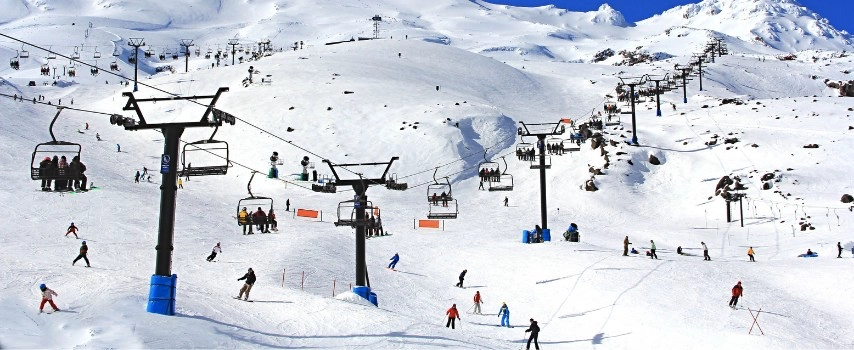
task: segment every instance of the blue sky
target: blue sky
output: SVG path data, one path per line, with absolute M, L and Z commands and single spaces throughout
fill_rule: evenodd
M 558 7 L 574 11 L 589 11 L 597 9 L 603 3 L 607 3 L 622 13 L 628 21 L 632 22 L 644 19 L 678 5 L 701 2 L 698 0 L 612 0 L 608 1 L 596 0 L 484 0 L 491 3 L 504 4 L 519 6 L 539 6 L 553 4 Z M 854 0 L 799 0 L 798 2 L 815 12 L 828 19 L 835 28 L 854 34 Z

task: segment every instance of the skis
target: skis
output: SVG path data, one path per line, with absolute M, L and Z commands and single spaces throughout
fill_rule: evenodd
M 385 235 L 380 235 L 366 236 L 366 239 L 374 238 L 383 237 L 391 236 L 393 234 L 383 234 Z
M 396 272 L 398 272 L 396 269 L 388 267 L 386 267 L 386 269 Z
M 233 297 L 234 299 L 243 301 L 248 302 L 254 302 L 254 300 L 245 300 L 237 297 Z

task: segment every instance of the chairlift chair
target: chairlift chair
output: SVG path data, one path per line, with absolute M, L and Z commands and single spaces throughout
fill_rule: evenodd
M 122 54 L 121 53 L 118 47 L 115 47 L 115 48 L 112 54 L 114 57 L 118 57 Z
M 229 148 L 227 142 L 213 139 L 220 126 L 216 126 L 210 138 L 185 144 L 181 156 L 182 169 L 178 173 L 178 177 L 191 176 L 225 175 L 231 165 L 229 157 Z
M 329 178 L 324 178 L 321 184 L 316 183 L 312 183 L 311 188 L 314 192 L 331 193 L 336 193 L 337 188 L 333 179 Z
M 239 226 L 244 226 L 256 224 L 266 224 L 269 222 L 259 223 L 254 221 L 250 214 L 245 220 L 240 220 L 240 213 L 243 208 L 247 208 L 247 213 L 252 212 L 258 208 L 266 209 L 267 215 L 273 209 L 274 201 L 271 197 L 255 196 L 251 191 L 251 183 L 257 171 L 253 171 L 247 186 L 247 190 L 250 196 L 239 200 L 236 211 L 235 217 Z
M 110 65 L 110 70 L 113 71 L 118 71 L 119 69 L 119 67 L 117 61 L 114 60 Z
M 177 50 L 171 55 L 173 59 L 173 60 L 177 60 L 179 57 L 179 50 Z
M 433 176 L 434 180 L 434 184 L 429 184 L 427 190 L 427 201 L 432 205 L 443 205 L 440 203 L 443 199 L 440 194 L 444 193 L 447 200 L 450 201 L 454 200 L 452 192 L 452 187 L 449 181 L 448 177 L 444 177 L 445 181 L 444 183 L 439 183 L 436 179 L 436 173 L 439 169 L 437 167 Z M 435 193 L 436 197 L 432 198 Z
M 14 57 L 10 59 L 10 66 L 12 69 L 19 70 L 20 68 L 20 63 L 18 57 Z
M 130 54 L 132 55 L 129 55 L 127 61 L 129 62 L 127 63 L 134 64 L 136 61 L 136 55 L 134 54 Z
M 493 171 L 500 175 L 500 167 L 497 162 L 489 161 L 487 160 L 486 156 L 488 152 L 487 148 L 484 152 L 484 161 L 479 164 L 478 169 L 478 175 L 482 181 L 486 180 L 487 181 L 492 182 L 493 180 L 498 181 L 498 179 L 493 179 L 491 175 Z
M 149 48 L 145 50 L 144 49 L 143 55 L 144 53 L 144 57 L 149 58 L 155 55 L 155 50 L 153 50 L 149 45 Z
M 210 59 L 212 54 L 212 50 L 209 46 L 208 48 L 205 55 L 205 59 Z
M 512 191 L 514 183 L 512 175 L 507 173 L 508 167 L 506 160 L 504 156 L 501 156 L 505 166 L 504 170 L 500 173 L 499 180 L 501 181 L 489 181 L 489 191 Z
M 402 183 L 398 181 L 398 177 L 396 173 L 391 173 L 385 183 L 387 188 L 391 190 L 397 190 L 402 191 L 407 189 L 408 188 L 408 184 L 406 183 Z
M 373 213 L 375 208 L 371 201 L 365 201 L 366 204 L 364 208 L 365 212 L 365 218 L 362 220 L 357 220 L 356 216 L 359 202 L 355 200 L 344 201 L 339 203 L 337 211 L 337 219 L 334 223 L 335 226 L 347 226 L 355 228 L 358 226 L 368 226 L 371 213 Z
M 200 48 L 197 47 L 195 50 L 195 54 L 197 57 L 201 55 L 201 51 Z
M 64 141 L 57 141 L 55 137 L 52 129 L 58 117 L 64 108 L 59 106 L 56 114 L 49 126 L 49 130 L 52 140 L 37 145 L 33 152 L 31 162 L 31 180 L 76 180 L 79 174 L 72 174 L 71 169 L 67 167 L 63 168 L 44 168 L 40 167 L 40 163 L 46 159 L 51 159 L 55 156 L 61 157 L 65 156 L 69 165 L 73 159 L 80 156 L 82 148 L 80 144 Z
M 528 150 L 532 149 L 534 146 L 533 144 L 524 142 L 519 142 L 516 147 L 516 151 L 517 159 L 521 160 Z
M 434 205 L 430 204 L 428 211 L 427 218 L 430 219 L 456 219 L 459 213 L 457 199 L 449 199 L 447 205 L 439 204 L 441 205 Z
M 29 57 L 29 53 L 26 49 L 25 51 L 25 48 L 22 44 L 22 50 L 18 53 L 18 57 L 23 58 L 27 58 Z
M 80 56 L 77 45 L 76 47 L 75 45 L 74 51 L 71 55 L 71 59 L 79 59 L 80 57 Z
M 534 158 L 530 160 L 530 169 L 540 169 L 540 155 L 539 153 L 534 156 Z M 551 156 L 549 155 L 544 155 L 545 159 L 545 169 L 550 169 L 551 167 Z
M 48 50 L 47 57 L 45 57 L 49 60 L 58 58 L 57 57 L 56 54 L 52 50 L 52 46 L 50 46 Z
M 93 55 L 95 59 L 97 59 L 101 58 L 101 51 L 100 53 L 97 47 L 95 49 L 94 55 Z

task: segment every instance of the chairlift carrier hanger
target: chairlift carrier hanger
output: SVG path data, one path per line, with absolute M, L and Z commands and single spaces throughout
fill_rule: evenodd
M 36 158 L 39 153 L 44 153 L 44 151 L 40 152 L 40 148 L 55 146 L 69 147 L 69 151 L 50 151 L 54 153 L 72 153 L 79 157 L 82 149 L 80 144 L 64 141 L 57 141 L 53 132 L 53 127 L 64 107 L 57 107 L 57 112 L 50 124 L 49 131 L 52 141 L 50 141 L 38 144 L 34 150 L 32 155 L 31 166 L 31 178 L 34 180 L 40 180 L 44 178 L 46 174 L 41 174 L 41 169 L 36 165 L 40 164 Z

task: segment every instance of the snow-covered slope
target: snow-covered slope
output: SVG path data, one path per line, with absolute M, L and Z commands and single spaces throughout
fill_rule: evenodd
M 24 103 L 0 97 L 0 203 L 12 217 L 1 239 L 0 345 L 9 348 L 301 348 L 520 348 L 529 317 L 540 321 L 543 348 L 850 348 L 854 342 L 847 292 L 854 284 L 851 273 L 854 216 L 839 197 L 850 193 L 853 100 L 838 97 L 822 80 L 846 78 L 851 58 L 816 54 L 821 59 L 775 60 L 775 50 L 726 36 L 732 54 L 707 65 L 703 91 L 691 80 L 685 105 L 680 90 L 663 94 L 664 117 L 655 117 L 655 103 L 645 100 L 637 106 L 638 146 L 628 146 L 633 125 L 629 115 L 602 131 L 607 146 L 554 157 L 546 176 L 548 225 L 556 240 L 543 244 L 521 244 L 521 231 L 540 223 L 540 173 L 515 157 L 516 134 L 518 123 L 550 123 L 567 117 L 581 122 L 598 111 L 620 77 L 665 72 L 706 43 L 712 31 L 688 27 L 654 26 L 655 17 L 635 27 L 591 22 L 600 15 L 568 12 L 553 8 L 519 9 L 479 2 L 438 1 L 428 5 L 389 1 L 380 3 L 352 3 L 293 1 L 249 1 L 246 6 L 278 6 L 280 12 L 250 25 L 236 10 L 215 12 L 206 1 L 178 11 L 160 11 L 141 2 L 115 2 L 93 23 L 88 40 L 117 43 L 126 59 L 129 36 L 173 42 L 188 36 L 222 43 L 240 28 L 242 39 L 261 40 L 282 27 L 277 46 L 303 39 L 308 45 L 247 63 L 211 68 L 211 61 L 192 55 L 189 73 L 154 73 L 154 66 L 180 63 L 144 59 L 138 96 L 205 95 L 229 86 L 216 106 L 240 118 L 236 125 L 219 128 L 215 139 L 228 141 L 233 165 L 226 176 L 194 177 L 179 190 L 172 271 L 178 275 L 176 317 L 145 313 L 157 237 L 160 177 L 134 184 L 135 171 L 158 168 L 164 137 L 155 131 L 130 132 L 109 124 L 109 116 L 65 109 L 53 129 L 58 139 L 80 143 L 87 174 L 98 190 L 64 195 L 41 192 L 27 174 L 35 144 L 51 139 L 47 129 L 56 108 L 30 102 L 41 94 L 48 102 L 88 110 L 127 115 L 120 78 L 108 74 L 61 77 L 55 87 L 37 74 L 45 54 L 34 47 L 19 71 L 0 68 L 0 93 L 24 96 Z M 315 193 L 292 177 L 307 154 L 321 177 L 330 173 L 320 158 L 339 163 L 377 162 L 400 156 L 390 171 L 411 188 L 400 192 L 373 185 L 368 192 L 391 236 L 367 240 L 370 285 L 379 297 L 379 308 L 349 301 L 355 261 L 353 229 L 332 226 L 338 203 L 353 198 L 344 187 L 335 194 Z M 107 3 L 47 1 L 2 4 L 29 8 L 1 27 L 2 33 L 67 50 L 84 35 L 73 9 Z M 253 194 L 274 197 L 280 232 L 242 236 L 233 218 L 252 170 L 261 171 L 251 184 Z M 434 175 L 451 179 L 461 214 L 438 230 L 413 229 L 414 220 L 425 218 L 429 205 L 424 199 Z M 628 67 L 565 61 L 565 57 L 589 57 L 603 47 L 637 47 L 673 54 L 668 60 Z M 715 183 L 724 175 L 740 176 L 745 184 L 744 223 L 726 222 L 723 199 L 714 196 Z M 502 164 L 504 155 L 515 183 L 513 192 L 478 191 L 477 165 L 485 158 Z M 204 108 L 188 102 L 142 103 L 149 121 L 197 120 Z M 321 45 L 371 31 L 367 18 L 378 13 L 388 18 L 388 39 Z M 37 314 L 39 283 L 55 288 L 62 314 Z M 249 266 L 259 274 L 249 303 L 233 300 Z M 625 235 L 643 253 L 654 239 L 660 260 L 620 255 Z M 70 266 L 82 239 L 88 243 L 93 267 Z M 280 152 L 282 180 L 263 178 L 272 151 Z M 291 207 L 323 211 L 322 222 L 298 218 L 284 209 L 286 199 Z M 444 312 L 454 303 L 462 312 L 462 323 L 454 331 L 444 327 Z M 573 221 L 581 227 L 581 243 L 559 242 L 559 234 Z M 746 291 L 736 311 L 725 306 L 735 281 L 743 282 Z M 753 321 L 747 309 L 763 308 L 759 323 L 766 336 L 747 335 Z M 497 311 L 503 301 L 510 307 L 512 329 L 498 327 Z M 551 53 L 556 59 L 530 59 L 511 47 L 527 47 Z M 133 24 L 120 19 L 132 8 L 148 8 L 150 15 Z M 469 314 L 475 290 L 484 295 L 484 315 Z M 186 130 L 185 141 L 208 139 L 212 130 Z M 217 241 L 224 249 L 214 264 L 203 260 Z M 604 173 L 591 177 L 600 191 L 583 191 L 591 167 Z M 80 228 L 80 240 L 62 237 L 70 221 Z M 248 88 L 241 85 L 249 65 L 260 71 Z M 383 268 L 395 252 L 402 256 L 396 272 Z M 468 270 L 465 289 L 452 287 L 463 268 Z M 709 245 L 712 262 L 700 260 L 700 241 Z M 563 27 L 555 18 L 583 18 L 589 21 Z M 4 60 L 21 47 L 4 41 Z M 774 173 L 771 190 L 761 190 L 765 173 Z M 755 248 L 757 263 L 747 263 L 747 247 Z M 796 258 L 809 248 L 821 255 L 817 258 Z M 836 259 L 836 241 L 845 246 L 844 259 Z M 722 104 L 722 98 L 737 98 L 745 104 Z M 162 26 L 167 16 L 180 25 Z M 241 4 L 223 0 L 223 9 Z M 118 74 L 131 75 L 124 62 Z M 662 165 L 648 163 L 653 154 Z

